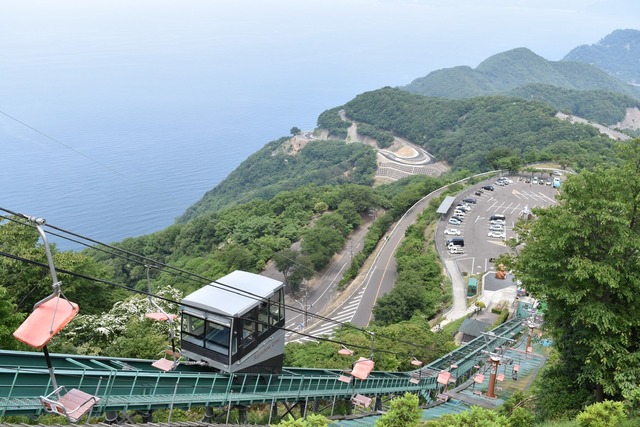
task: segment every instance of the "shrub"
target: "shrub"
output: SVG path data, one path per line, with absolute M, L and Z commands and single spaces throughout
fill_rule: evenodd
M 623 402 L 608 401 L 604 401 L 587 406 L 584 411 L 579 414 L 576 419 L 580 427 L 614 427 L 619 426 L 621 422 L 625 421 L 627 418 Z

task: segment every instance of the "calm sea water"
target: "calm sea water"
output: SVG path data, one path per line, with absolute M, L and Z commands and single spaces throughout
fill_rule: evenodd
M 75 54 L 50 55 L 13 53 L 14 64 L 0 66 L 13 83 L 1 83 L 0 110 L 12 117 L 0 114 L 0 177 L 2 185 L 0 207 L 45 218 L 48 223 L 103 242 L 112 242 L 157 231 L 168 226 L 191 205 L 222 180 L 246 158 L 271 140 L 287 135 L 293 126 L 308 130 L 315 128 L 317 116 L 324 110 L 342 104 L 361 92 L 383 86 L 387 81 L 383 67 L 364 76 L 355 71 L 345 72 L 312 60 L 314 55 L 268 58 L 258 49 L 246 51 L 240 57 L 203 54 L 203 50 L 170 51 L 167 55 L 150 54 L 144 49 L 127 45 L 105 46 L 115 50 L 107 52 L 84 51 L 86 39 L 74 46 L 65 46 L 63 53 L 74 50 Z M 53 239 L 63 249 L 76 249 L 76 245 Z M 408 83 L 405 79 L 393 84 Z
M 503 25 L 468 26 L 484 12 L 489 19 L 517 24 L 533 18 L 529 10 L 477 7 L 471 1 L 463 8 L 447 8 L 425 2 L 367 1 L 201 1 L 92 1 L 62 0 L 54 2 L 4 2 L 0 8 L 0 108 L 0 116 L 0 207 L 46 219 L 48 223 L 107 243 L 164 229 L 248 157 L 267 142 L 289 134 L 291 127 L 312 130 L 321 111 L 343 104 L 364 91 L 405 84 L 435 69 L 464 64 L 474 66 L 492 54 L 524 45 L 554 61 L 580 43 L 593 42 L 617 27 L 590 28 L 592 34 L 579 37 L 561 25 L 541 24 L 530 28 L 557 28 L 567 34 L 517 34 Z M 553 46 L 555 57 L 537 48 L 541 45 Z M 63 249 L 77 248 L 62 240 L 58 244 Z M 556 16 L 560 20 L 573 19 L 569 12 Z M 504 21 L 506 12 L 517 14 Z M 556 17 L 541 10 L 541 16 Z

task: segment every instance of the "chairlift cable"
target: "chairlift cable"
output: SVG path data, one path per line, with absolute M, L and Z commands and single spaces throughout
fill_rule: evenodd
M 60 232 L 71 235 L 134 257 L 133 259 L 125 257 L 107 251 L 103 251 L 125 259 L 143 266 L 149 264 L 162 267 L 162 270 L 177 277 L 185 278 L 201 285 L 218 287 L 223 290 L 237 295 L 241 295 L 259 301 L 263 299 L 261 296 L 219 282 L 191 272 L 156 261 L 148 257 L 95 240 L 50 224 L 44 224 L 47 228 L 51 228 Z M 316 319 L 333 324 L 337 327 L 346 327 L 368 334 L 372 333 L 367 329 L 358 327 L 351 324 L 336 320 L 314 313 L 307 312 L 307 315 Z M 93 278 L 69 271 L 59 270 L 65 273 L 89 280 L 101 282 L 107 284 L 143 294 L 146 294 L 141 291 L 135 290 L 125 285 L 122 285 L 100 279 Z M 303 314 L 306 310 L 291 305 L 283 304 L 284 307 L 296 313 Z M 316 339 L 320 339 L 312 335 L 302 333 L 296 329 L 292 330 L 281 328 L 287 331 L 300 335 Z M 1 210 L 18 217 L 25 217 L 25 215 L 0 207 Z M 0 216 L 18 223 L 19 224 L 35 228 L 33 225 L 10 218 L 4 216 Z M 411 345 L 415 345 L 414 343 L 389 337 L 389 339 Z M 174 301 L 160 297 L 156 297 L 167 302 L 181 304 Z M 58 237 L 70 240 L 63 235 L 54 234 Z M 47 265 L 40 263 L 38 264 L 44 267 L 49 267 Z
M 291 332 L 318 341 L 330 342 L 342 346 L 347 345 L 352 348 L 371 351 L 373 349 L 373 353 L 383 353 L 401 356 L 407 356 L 406 353 L 392 351 L 384 349 L 378 349 L 365 345 L 360 345 L 337 340 L 324 336 L 318 337 L 282 326 L 277 328 L 286 332 Z M 150 296 L 147 292 L 130 288 L 125 285 L 119 284 L 102 279 L 95 278 L 78 273 L 63 269 L 57 268 L 58 272 L 79 278 L 118 287 L 136 293 L 143 295 Z M 29 259 L 2 251 L 0 251 L 0 255 L 5 257 L 45 268 L 48 268 L 48 264 L 42 262 Z M 157 295 L 153 295 L 154 298 L 159 299 L 165 302 L 189 307 L 189 305 L 181 303 L 177 301 Z M 356 329 L 366 333 L 370 333 L 369 331 L 362 329 Z M 241 317 L 237 317 L 242 320 L 255 320 Z M 347 323 L 340 326 L 350 326 Z M 408 344 L 415 345 L 414 343 L 404 342 Z

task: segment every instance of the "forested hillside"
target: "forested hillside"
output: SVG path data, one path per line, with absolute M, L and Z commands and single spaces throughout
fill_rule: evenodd
M 610 151 L 614 143 L 590 126 L 572 124 L 555 118 L 556 110 L 546 104 L 505 97 L 485 97 L 462 100 L 450 100 L 427 97 L 392 88 L 384 88 L 379 90 L 361 94 L 344 106 L 348 117 L 358 122 L 364 122 L 408 139 L 425 147 L 438 159 L 448 161 L 457 169 L 465 169 L 471 171 L 484 171 L 495 167 L 510 168 L 523 164 L 554 159 L 568 162 L 575 168 L 589 167 L 606 159 L 614 159 L 616 155 Z
M 561 61 L 554 62 L 548 61 L 525 48 L 519 48 L 492 56 L 478 65 L 476 69 L 464 66 L 434 71 L 425 77 L 419 78 L 402 88 L 410 92 L 428 96 L 456 99 L 470 98 L 489 95 L 505 95 L 514 96 L 529 100 L 533 99 L 545 102 L 559 110 L 600 123 L 610 125 L 622 121 L 625 116 L 626 108 L 638 106 L 640 101 L 640 90 L 619 80 L 599 68 L 583 62 Z
M 402 89 L 427 96 L 434 96 L 455 99 L 467 98 L 484 95 L 493 95 L 500 94 L 526 84 L 541 83 L 568 89 L 583 90 L 602 90 L 626 94 L 635 98 L 640 98 L 640 91 L 594 66 L 583 63 L 564 61 L 548 61 L 525 48 L 519 48 L 494 55 L 479 64 L 477 68 L 459 67 L 435 71 L 424 77 L 418 78 Z
M 311 141 L 296 154 L 288 151 L 287 147 L 288 137 L 284 137 L 269 143 L 241 163 L 231 174 L 215 187 L 206 193 L 200 201 L 193 205 L 179 218 L 178 222 L 185 222 L 204 213 L 215 212 L 228 205 L 244 203 L 257 199 L 268 200 L 283 191 L 292 190 L 310 184 L 324 185 L 350 183 L 370 185 L 376 168 L 375 159 L 375 152 L 371 147 L 361 144 L 348 144 L 338 141 Z
M 563 61 L 572 61 L 581 62 L 593 65 L 622 80 L 629 83 L 640 84 L 640 31 L 633 29 L 615 30 L 595 44 L 579 46 L 570 51 L 563 59 Z
M 627 95 L 604 91 L 582 91 L 570 89 L 566 89 L 544 84 L 531 84 L 522 86 L 508 92 L 509 95 L 525 99 L 534 100 L 544 102 L 563 112 L 590 120 L 601 124 L 610 125 L 620 122 L 625 116 L 627 108 L 640 107 L 640 101 Z

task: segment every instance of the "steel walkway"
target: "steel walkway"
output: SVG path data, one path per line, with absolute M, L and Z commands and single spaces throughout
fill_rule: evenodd
M 108 411 L 140 410 L 145 411 L 164 408 L 188 408 L 195 406 L 229 407 L 237 405 L 272 404 L 279 402 L 308 402 L 316 400 L 333 401 L 350 398 L 356 394 L 373 397 L 413 392 L 427 396 L 442 386 L 435 381 L 440 370 L 452 370 L 452 381 L 459 383 L 472 374 L 483 350 L 492 350 L 522 330 L 522 319 L 515 318 L 493 330 L 494 336 L 479 337 L 415 372 L 391 372 L 373 371 L 367 380 L 353 379 L 350 384 L 340 381 L 341 370 L 286 368 L 278 375 L 250 374 L 224 374 L 211 371 L 204 371 L 202 367 L 181 365 L 175 371 L 163 372 L 151 367 L 152 360 L 130 359 L 116 359 L 101 357 L 55 354 L 52 358 L 58 385 L 75 388 L 100 397 L 99 403 L 94 406 L 90 415 L 97 416 Z M 44 412 L 38 396 L 49 394 L 53 389 L 43 355 L 37 352 L 0 351 L 0 416 L 21 415 L 37 416 Z M 417 384 L 410 381 L 417 374 L 420 380 Z

